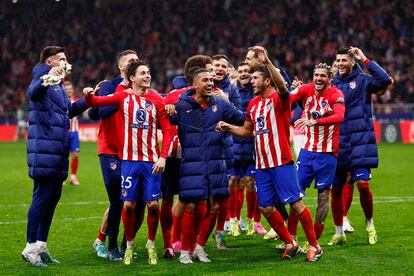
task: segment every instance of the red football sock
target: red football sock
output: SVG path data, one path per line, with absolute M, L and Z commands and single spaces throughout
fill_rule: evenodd
M 259 222 L 260 224 L 261 218 L 261 213 L 258 205 L 258 201 L 257 192 L 256 194 L 256 202 L 254 214 L 254 220 L 255 222 Z
M 292 236 L 296 236 L 297 234 L 297 228 L 299 221 L 297 216 L 289 215 L 288 218 L 288 227 L 287 227 L 289 232 Z
M 318 241 L 321 236 L 323 232 L 324 228 L 324 224 L 320 224 L 316 222 L 314 224 L 314 230 L 316 239 L 317 239 Z
M 71 174 L 76 175 L 78 167 L 78 162 L 79 162 L 77 157 L 72 157 L 71 164 Z
M 371 219 L 373 216 L 373 198 L 371 190 L 369 184 L 369 182 L 365 180 L 361 180 L 357 182 L 358 189 L 360 194 L 360 202 L 364 212 L 365 216 L 367 219 Z
M 332 186 L 331 195 L 331 207 L 334 224 L 337 226 L 343 225 L 343 206 L 342 193 L 343 185 L 334 185 Z
M 228 211 L 228 201 L 226 198 L 224 201 L 223 199 L 220 203 L 219 209 L 217 215 L 217 220 L 216 231 L 224 231 L 224 226 L 226 219 Z
M 281 240 L 287 244 L 292 244 L 293 240 L 290 234 L 285 226 L 284 221 L 281 215 L 276 211 L 272 214 L 272 215 L 266 218 L 269 223 L 279 236 Z
M 148 232 L 148 240 L 154 241 L 155 239 L 159 221 L 159 216 L 160 214 L 158 206 L 157 208 L 148 208 L 147 220 Z
M 343 206 L 343 216 L 347 216 L 347 214 L 350 208 L 352 203 L 354 190 L 354 185 L 352 184 L 348 184 L 348 183 L 344 185 L 342 194 Z
M 160 216 L 160 221 L 162 232 L 163 239 L 164 243 L 164 249 L 167 248 L 171 248 L 171 240 L 173 219 L 172 212 L 172 205 L 173 201 L 171 195 L 171 198 L 163 200 L 162 202 Z
M 101 242 L 105 242 L 107 234 L 102 232 L 99 230 L 98 231 L 98 238 Z
M 146 204 L 137 204 L 135 210 L 135 227 L 134 225 L 135 231 L 135 235 L 139 229 L 142 225 L 145 215 Z
M 238 195 L 237 193 L 236 201 L 235 214 L 238 220 L 240 220 L 241 216 L 241 211 L 243 206 L 244 200 L 244 186 L 240 186 L 238 190 Z
M 135 232 L 134 228 L 135 224 L 135 212 L 127 211 L 126 210 L 124 207 L 122 210 L 122 221 L 124 226 L 124 230 L 126 238 L 127 241 L 131 241 L 134 240 L 135 236 Z
M 181 234 L 182 220 L 182 216 L 177 216 L 173 215 L 172 235 L 172 242 L 180 241 L 181 239 Z
M 256 193 L 255 191 L 247 190 L 246 193 L 247 211 L 247 218 L 253 218 L 256 207 L 256 203 L 257 199 Z
M 205 246 L 210 235 L 214 228 L 216 220 L 217 213 L 215 212 L 209 212 L 208 216 L 202 221 L 200 229 L 200 233 L 198 238 L 197 243 L 202 246 L 205 247 Z
M 194 232 L 190 241 L 190 250 L 194 250 L 196 246 L 196 243 L 200 233 L 200 228 L 206 216 L 207 210 L 207 205 L 206 201 L 200 201 L 202 202 L 198 202 L 197 209 L 197 211 L 195 221 L 195 228 Z
M 184 251 L 189 251 L 190 247 L 191 239 L 194 233 L 195 227 L 196 217 L 196 213 L 194 212 L 185 210 L 185 211 L 182 218 L 182 238 L 181 236 L 182 244 L 181 249 Z
M 318 242 L 316 238 L 314 229 L 311 214 L 310 212 L 306 207 L 303 212 L 299 215 L 298 214 L 298 218 L 302 225 L 305 235 L 310 246 L 318 247 Z
M 230 218 L 234 218 L 236 216 L 235 212 L 235 208 L 237 192 L 237 188 L 230 188 L 230 196 L 228 200 L 228 213 L 230 217 Z

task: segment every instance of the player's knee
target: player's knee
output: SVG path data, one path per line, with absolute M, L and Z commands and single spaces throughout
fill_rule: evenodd
M 149 201 L 147 203 L 147 207 L 149 211 L 154 211 L 158 210 L 159 206 L 158 201 L 154 200 Z
M 274 210 L 273 207 L 274 206 L 268 206 L 266 207 L 259 207 L 260 212 L 266 217 L 268 217 L 272 215 Z
M 302 199 L 299 200 L 291 204 L 292 213 L 296 216 L 300 215 L 304 210 L 305 208 L 305 206 Z
M 248 177 L 247 179 L 246 177 L 245 186 L 248 191 L 255 191 L 255 187 L 254 178 Z
M 229 179 L 229 184 L 230 188 L 234 188 L 237 187 L 237 180 L 238 180 L 236 176 L 231 176 L 230 181 Z

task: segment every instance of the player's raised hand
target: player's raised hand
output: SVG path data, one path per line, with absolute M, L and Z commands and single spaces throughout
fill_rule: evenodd
M 164 171 L 166 163 L 166 159 L 161 157 L 155 162 L 155 164 L 153 166 L 152 174 L 156 174 L 161 173 Z
M 355 58 L 358 62 L 362 62 L 365 61 L 367 58 L 366 57 L 362 51 L 362 50 L 356 47 L 352 47 L 351 45 L 350 50 L 355 56 Z
M 267 54 L 267 51 L 261 46 L 254 46 L 253 50 L 254 50 L 259 60 L 265 65 L 271 62 Z
M 227 100 L 228 100 L 228 96 L 225 94 L 223 90 L 219 89 L 215 89 L 214 91 L 213 89 L 213 93 L 217 96 L 221 97 Z
M 219 121 L 216 126 L 215 129 L 215 131 L 222 132 L 226 131 L 231 128 L 231 125 L 223 121 Z
M 63 69 L 59 67 L 54 67 L 47 73 L 50 75 L 60 75 L 64 73 Z
M 316 120 L 310 119 L 312 120 L 308 120 L 304 118 L 300 118 L 302 119 L 298 119 L 294 124 L 294 127 L 298 127 L 301 131 L 302 130 L 306 127 L 310 127 L 315 125 L 316 124 Z
M 171 104 L 168 104 L 165 106 L 165 110 L 167 114 L 168 115 L 170 116 L 176 113 L 175 105 Z
M 94 88 L 90 87 L 85 87 L 83 90 L 83 95 L 87 96 L 91 96 L 95 94 L 95 92 Z
M 302 85 L 303 83 L 296 75 L 293 80 L 291 85 L 291 89 L 294 89 Z
M 133 88 L 128 88 L 125 90 L 123 91 L 130 95 L 132 95 L 134 93 L 132 89 Z

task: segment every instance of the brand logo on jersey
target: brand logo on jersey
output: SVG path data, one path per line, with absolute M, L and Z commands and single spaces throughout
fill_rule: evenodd
M 146 120 L 146 110 L 141 108 L 142 109 L 138 109 L 136 113 L 136 121 L 141 124 L 145 122 Z
M 313 111 L 312 110 L 311 115 L 313 119 L 317 119 L 321 117 L 321 113 L 318 111 Z
M 211 109 L 212 109 L 213 112 L 217 112 L 217 105 L 213 105 Z
M 336 103 L 344 103 L 344 98 L 343 97 L 339 97 L 336 99 Z
M 356 83 L 357 82 L 353 81 L 349 83 L 349 87 L 352 89 L 355 89 L 356 85 Z
M 263 129 L 263 128 L 265 124 L 265 120 L 263 116 L 259 116 L 257 119 L 257 123 L 258 129 Z
M 110 162 L 110 169 L 112 170 L 116 170 L 117 166 L 117 163 L 115 162 Z

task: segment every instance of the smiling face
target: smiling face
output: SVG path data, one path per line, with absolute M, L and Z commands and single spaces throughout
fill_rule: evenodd
M 148 67 L 144 65 L 141 65 L 137 67 L 135 74 L 131 75 L 130 78 L 131 81 L 134 86 L 140 88 L 149 88 L 151 84 L 151 76 L 150 71 Z
M 213 60 L 213 64 L 214 78 L 215 81 L 219 82 L 223 81 L 226 76 L 228 72 L 228 62 L 226 59 L 222 58 L 221 58 L 217 60 Z
M 208 72 L 202 72 L 195 75 L 193 81 L 193 85 L 196 91 L 197 95 L 203 98 L 211 97 L 211 96 L 213 92 L 213 79 L 212 75 Z
M 246 86 L 251 80 L 251 75 L 249 72 L 249 67 L 246 63 L 246 65 L 242 65 L 238 67 L 238 77 L 239 81 L 242 86 Z
M 260 61 L 253 50 L 249 50 L 245 58 L 245 64 L 246 62 L 249 68 L 249 72 L 252 73 L 254 72 L 255 68 L 256 68 L 262 65 Z
M 350 74 L 354 65 L 355 65 L 355 60 L 347 54 L 337 54 L 336 57 L 335 64 L 340 75 L 341 76 L 346 76 Z
M 331 80 L 331 78 L 327 70 L 322 68 L 317 68 L 316 70 L 315 68 L 313 75 L 313 79 L 315 90 L 316 92 L 321 93 L 325 91 L 330 84 Z
M 266 89 L 267 83 L 265 83 L 269 81 L 269 79 L 265 79 L 262 73 L 257 71 L 253 73 L 251 81 L 253 87 L 253 91 L 255 96 L 263 95 Z

